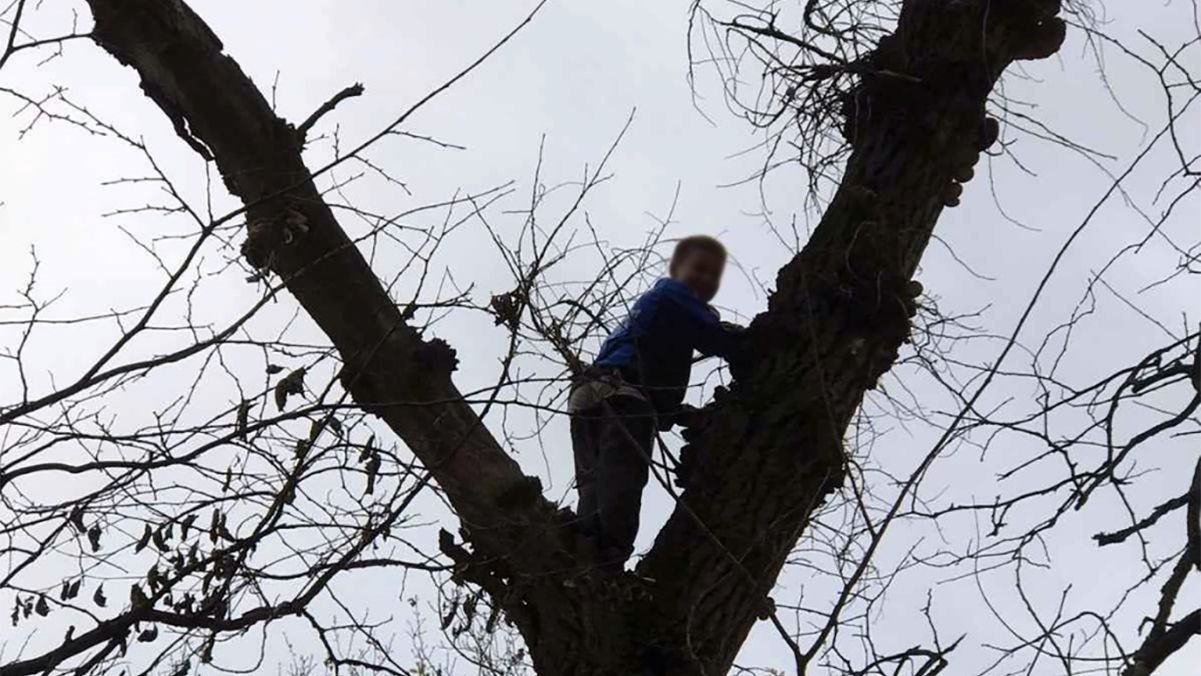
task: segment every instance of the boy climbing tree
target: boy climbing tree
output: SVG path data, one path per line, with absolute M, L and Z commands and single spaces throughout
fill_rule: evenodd
M 638 298 L 625 321 L 605 340 L 593 365 L 577 379 L 569 403 L 579 505 L 577 509 L 583 534 L 593 542 L 605 573 L 619 573 L 632 552 L 638 528 L 642 491 L 647 481 L 656 430 L 669 430 L 690 408 L 681 404 L 689 381 L 694 351 L 736 362 L 742 328 L 722 321 L 709 303 L 717 294 L 727 256 L 724 246 L 714 238 L 697 234 L 678 241 L 669 264 L 669 277 L 658 280 L 651 289 Z

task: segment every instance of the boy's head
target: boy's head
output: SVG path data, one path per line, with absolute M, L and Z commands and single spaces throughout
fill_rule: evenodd
M 694 235 L 682 239 L 677 243 L 669 264 L 669 276 L 685 284 L 705 302 L 711 301 L 718 291 L 727 256 L 725 248 L 716 238 L 703 235 Z

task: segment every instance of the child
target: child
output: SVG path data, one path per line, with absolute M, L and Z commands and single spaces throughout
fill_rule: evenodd
M 577 509 L 583 533 L 595 543 L 602 566 L 609 572 L 620 572 L 632 552 L 638 525 L 642 491 L 647 481 L 656 428 L 669 429 L 679 411 L 689 381 L 693 352 L 730 359 L 735 357 L 741 328 L 721 322 L 709 303 L 717 293 L 727 257 L 723 244 L 711 237 L 697 235 L 680 240 L 674 250 L 668 269 L 670 277 L 658 280 L 651 289 L 637 299 L 628 317 L 604 342 L 593 366 L 574 385 L 569 404 L 579 503 Z

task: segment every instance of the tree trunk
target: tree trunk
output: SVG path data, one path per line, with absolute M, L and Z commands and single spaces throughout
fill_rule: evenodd
M 908 333 L 914 298 L 909 284 L 956 178 L 996 136 L 996 122 L 985 117 L 985 103 L 997 78 L 1012 60 L 1049 57 L 1065 37 L 1056 2 L 938 2 L 914 0 L 904 3 L 897 30 L 878 45 L 859 87 L 846 99 L 847 137 L 852 149 L 839 189 L 803 251 L 780 270 L 768 309 L 752 323 L 753 354 L 765 355 L 719 404 L 713 424 L 685 452 L 691 465 L 686 492 L 637 572 L 654 580 L 654 634 L 672 653 L 673 674 L 725 674 L 755 621 L 774 609 L 768 594 L 814 510 L 841 484 L 844 473 L 843 436 L 866 391 L 891 367 Z
M 444 535 L 442 549 L 457 562 L 460 578 L 482 586 L 522 632 L 539 675 L 725 674 L 754 622 L 770 610 L 769 592 L 814 509 L 842 483 L 842 438 L 865 393 L 891 365 L 908 333 L 912 302 L 908 285 L 942 208 L 952 176 L 990 137 L 983 106 L 995 80 L 1012 59 L 1045 57 L 1056 50 L 1063 36 L 1057 2 L 1034 0 L 908 0 L 897 29 L 860 68 L 863 82 L 847 99 L 847 131 L 852 150 L 841 187 L 805 249 L 781 270 L 767 311 L 755 318 L 750 333 L 758 359 L 715 407 L 712 422 L 685 451 L 690 469 L 683 497 L 635 576 L 605 582 L 577 575 L 590 562 L 579 556 L 565 520 L 499 445 L 451 382 L 455 352 L 441 340 L 425 340 L 411 328 L 318 194 L 300 154 L 302 141 L 294 127 L 278 117 L 206 25 L 180 0 L 88 0 L 96 19 L 95 42 L 141 75 L 143 91 L 161 107 L 190 146 L 215 160 L 229 190 L 246 204 L 248 231 L 244 252 L 252 264 L 274 271 L 333 343 L 345 364 L 343 381 L 357 403 L 381 417 L 415 453 L 446 493 L 474 553 Z M 297 212 L 307 227 L 295 227 Z
M 275 272 L 337 349 L 344 365 L 341 379 L 356 403 L 378 415 L 409 447 L 441 486 L 479 555 L 472 555 L 446 537 L 443 548 L 454 554 L 463 578 L 484 586 L 520 625 L 536 622 L 532 607 L 558 608 L 562 601 L 557 583 L 511 584 L 515 572 L 531 576 L 574 567 L 574 535 L 552 504 L 541 498 L 538 480 L 525 476 L 458 392 L 449 376 L 457 364 L 453 349 L 441 339 L 426 340 L 411 327 L 320 196 L 301 157 L 303 139 L 293 125 L 278 117 L 206 24 L 182 0 L 88 0 L 95 19 L 94 40 L 117 59 L 140 73 L 142 90 L 166 113 L 180 135 L 198 153 L 215 161 L 229 191 L 245 204 L 248 233 L 242 251 L 252 265 Z M 475 564 L 484 558 L 494 562 L 486 567 Z

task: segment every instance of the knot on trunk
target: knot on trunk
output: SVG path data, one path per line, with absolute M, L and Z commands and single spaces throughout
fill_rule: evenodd
M 1059 17 L 1061 0 L 927 0 L 920 2 L 907 2 L 903 5 L 896 32 L 880 43 L 894 61 L 889 65 L 902 66 L 901 71 L 923 78 L 944 65 L 955 63 L 971 63 L 986 66 L 993 79 L 1013 61 L 1045 58 L 1055 53 L 1063 42 L 1066 25 Z
M 379 414 L 380 408 L 392 404 L 410 404 L 426 401 L 435 403 L 444 396 L 439 386 L 448 382 L 458 363 L 456 352 L 445 340 L 438 338 L 423 341 L 410 326 L 398 325 L 380 342 L 364 346 L 354 353 L 347 356 L 339 375 L 342 385 L 365 410 Z M 379 374 L 392 374 L 401 373 L 401 377 L 383 386 L 377 382 Z M 398 398 L 395 391 L 398 381 L 405 394 L 403 398 Z
M 882 38 L 873 52 L 865 58 L 857 85 L 843 97 L 844 135 L 854 146 L 858 140 L 872 135 L 867 130 L 887 128 L 900 119 L 927 135 L 949 132 L 947 110 L 962 107 L 966 122 L 984 120 L 983 102 L 1005 68 L 1014 61 L 1048 58 L 1060 49 L 1066 34 L 1066 23 L 1058 17 L 1060 0 L 934 0 L 904 3 L 896 33 Z
M 1005 2 L 990 3 L 997 17 L 992 19 L 988 36 L 992 43 L 992 50 L 1000 56 L 1010 61 L 1043 59 L 1049 57 L 1058 51 L 1066 37 L 1066 23 L 1057 16 L 1061 8 L 1061 0 L 1009 0 Z
M 416 365 L 427 374 L 442 377 L 449 377 L 452 372 L 457 370 L 458 362 L 456 351 L 444 339 L 435 338 L 427 341 L 423 341 L 417 349 L 414 355 Z
M 496 498 L 496 506 L 503 509 L 523 508 L 536 503 L 541 498 L 543 489 L 540 479 L 536 477 L 526 475 L 520 480 L 508 486 Z
M 280 248 L 294 244 L 310 232 L 309 218 L 296 206 L 287 206 L 280 210 L 274 210 L 256 213 L 246 224 L 246 238 L 241 247 L 241 252 L 251 266 L 256 269 L 273 268 Z

